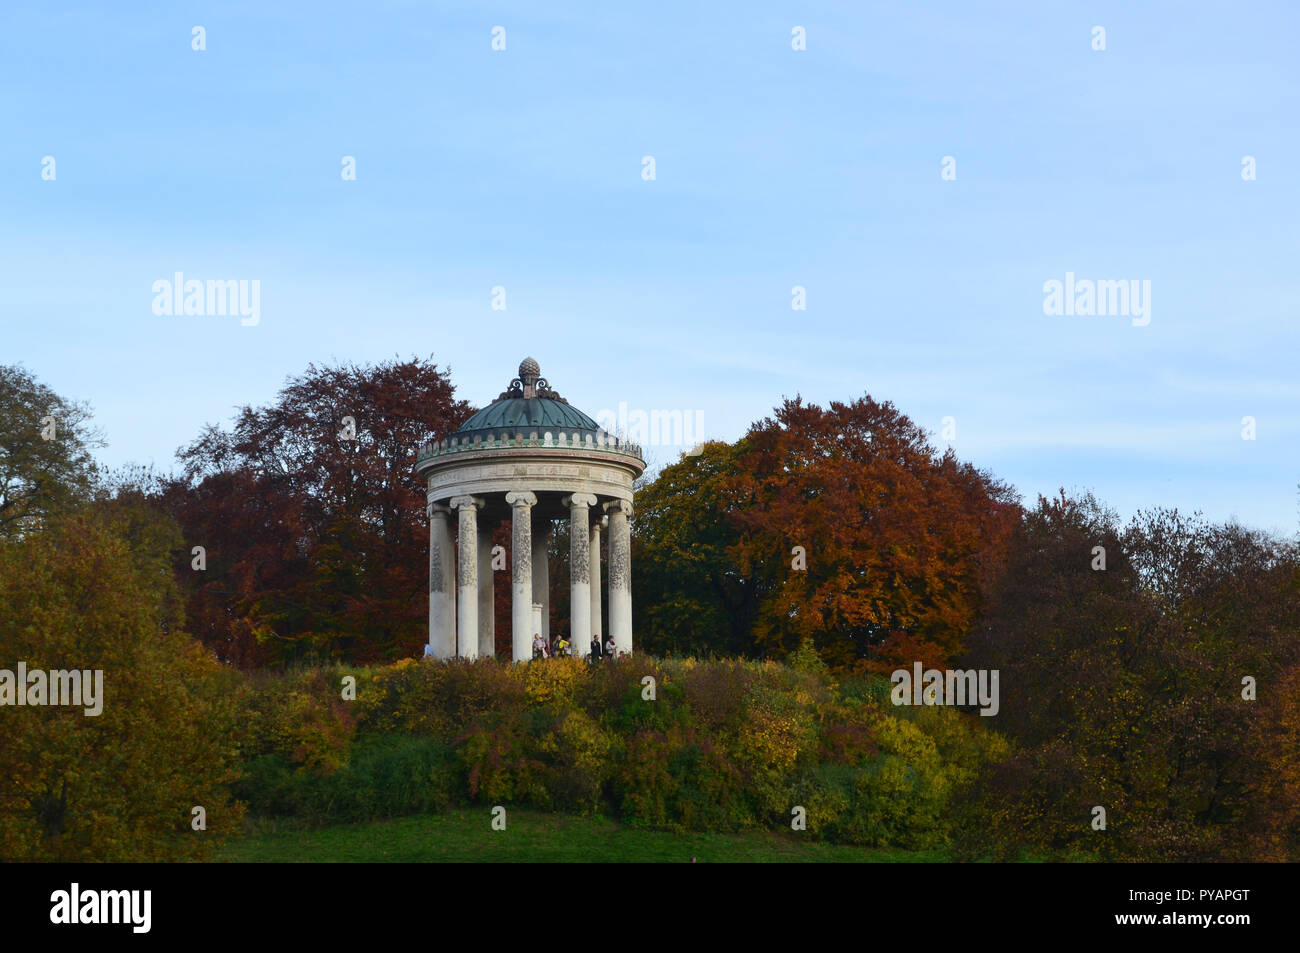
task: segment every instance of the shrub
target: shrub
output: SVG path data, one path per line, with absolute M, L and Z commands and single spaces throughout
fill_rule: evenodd
M 291 672 L 281 676 L 262 676 L 258 681 L 260 690 L 254 693 L 249 712 L 249 725 L 243 735 L 244 757 L 271 754 L 279 755 L 294 763 L 332 773 L 344 762 L 356 728 L 356 718 L 342 697 L 338 682 L 330 678 L 326 671 L 308 669 Z
M 528 735 L 520 729 L 519 719 L 501 718 L 475 722 L 456 742 L 455 753 L 465 777 L 469 796 L 477 802 L 490 804 L 509 803 L 531 804 L 542 809 L 551 808 L 551 795 L 545 784 L 546 765 L 536 757 L 530 748 Z
M 680 829 L 675 810 L 677 790 L 679 782 L 670 769 L 670 759 L 674 749 L 681 743 L 674 728 L 671 734 L 653 730 L 638 732 L 628 741 L 626 760 L 619 770 L 615 789 L 620 809 L 624 819 L 638 825 L 659 828 Z
M 446 810 L 455 804 L 463 784 L 449 746 L 433 740 L 403 735 L 366 737 L 357 743 L 348 762 L 329 775 L 319 769 L 295 764 L 281 754 L 262 755 L 249 763 L 245 775 L 236 786 L 236 793 L 259 815 L 297 817 L 312 825 L 358 821 Z
M 251 712 L 248 775 L 238 789 L 257 813 L 301 816 L 314 824 L 443 809 L 452 803 L 507 803 L 578 814 L 612 813 L 628 823 L 669 830 L 729 831 L 787 827 L 793 806 L 806 807 L 811 836 L 872 846 L 932 847 L 949 839 L 948 806 L 990 761 L 1006 756 L 1006 744 L 971 717 L 946 709 L 895 709 L 882 679 L 856 679 L 836 687 L 806 650 L 799 669 L 771 662 L 624 657 L 592 665 L 573 658 L 526 664 L 412 661 L 357 672 L 357 701 L 339 702 L 340 669 L 291 673 L 257 681 L 246 700 Z M 645 675 L 656 678 L 656 699 L 642 698 Z
M 753 826 L 755 821 L 742 772 L 721 747 L 708 740 L 690 737 L 674 754 L 670 761 L 670 771 L 676 779 L 676 816 L 684 829 L 729 832 Z
M 550 763 L 546 784 L 552 804 L 559 810 L 580 814 L 592 814 L 601 812 L 604 789 L 612 774 L 610 755 L 613 744 L 612 737 L 593 719 L 580 709 L 562 714 L 542 743 L 541 751 Z

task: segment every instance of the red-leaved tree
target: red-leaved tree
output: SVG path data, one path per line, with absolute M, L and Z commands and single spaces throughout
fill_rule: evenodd
M 456 398 L 449 376 L 430 360 L 413 359 L 370 366 L 308 367 L 302 375 L 289 380 L 274 403 L 262 408 L 243 407 L 229 432 L 212 425 L 179 454 L 185 472 L 165 494 L 185 534 L 187 547 L 204 546 L 205 570 L 187 568 L 190 629 L 225 660 L 248 667 L 310 658 L 373 662 L 414 654 L 427 636 L 427 528 L 424 492 L 413 471 L 420 444 L 452 433 L 475 408 Z

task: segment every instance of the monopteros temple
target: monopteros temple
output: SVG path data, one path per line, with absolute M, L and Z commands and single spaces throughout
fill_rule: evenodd
M 571 595 L 570 641 L 573 653 L 588 656 L 593 633 L 602 636 L 600 534 L 608 530 L 608 629 L 619 654 L 632 651 L 632 610 L 630 580 L 630 526 L 634 481 L 646 468 L 639 447 L 608 433 L 550 388 L 536 361 L 528 357 L 519 366 L 519 375 L 493 403 L 473 415 L 451 437 L 425 445 L 418 455 L 417 473 L 426 484 L 430 530 L 429 589 L 429 643 L 436 658 L 494 656 L 494 576 L 491 551 L 493 530 L 508 519 L 510 526 L 511 641 L 513 660 L 530 660 L 536 633 L 549 640 L 548 537 L 556 520 L 569 520 Z

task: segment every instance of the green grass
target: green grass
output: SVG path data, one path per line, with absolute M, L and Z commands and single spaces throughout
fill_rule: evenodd
M 917 852 L 832 845 L 815 841 L 800 832 L 724 834 L 655 832 L 625 826 L 605 818 L 588 818 L 509 808 L 506 831 L 492 831 L 490 811 L 477 809 L 310 830 L 263 824 L 252 824 L 245 835 L 227 842 L 214 859 L 226 862 L 583 862 L 745 862 L 920 862 L 945 860 L 941 851 Z

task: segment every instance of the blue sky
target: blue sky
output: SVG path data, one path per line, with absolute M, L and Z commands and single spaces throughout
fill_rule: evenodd
M 109 441 L 102 460 L 171 466 L 174 450 L 242 404 L 262 404 L 309 363 L 431 355 L 451 368 L 461 396 L 481 405 L 501 392 L 526 354 L 577 407 L 700 410 L 706 436 L 732 440 L 786 397 L 890 400 L 938 437 L 944 416 L 955 418 L 957 453 L 1033 494 L 1086 486 L 1122 513 L 1167 504 L 1292 535 L 1300 521 L 1298 176 L 1300 89 L 1296 6 L 1286 3 L 655 3 L 67 3 L 9 0 L 0 16 L 0 363 L 20 362 L 62 395 L 90 401 Z M 154 315 L 152 284 L 180 270 L 189 278 L 260 281 L 261 319 Z M 1126 316 L 1044 315 L 1043 283 L 1065 277 L 1151 281 L 1151 323 L 1139 328 Z M 793 286 L 807 288 L 807 311 L 791 310 Z M 341 179 L 342 156 L 356 157 L 356 181 Z M 791 50 L 792 27 L 806 28 L 807 50 Z M 506 288 L 506 311 L 492 310 L 492 287 Z M 649 448 L 654 464 L 676 458 L 675 448 Z M 956 180 L 940 178 L 943 156 L 955 157 Z M 1245 155 L 1256 158 L 1257 180 L 1242 181 Z M 193 26 L 205 27 L 206 50 L 191 49 Z M 1256 440 L 1241 439 L 1244 416 L 1256 418 Z M 43 157 L 55 157 L 56 179 L 41 179 Z M 506 50 L 491 49 L 496 25 L 506 28 Z M 645 155 L 655 157 L 656 180 L 641 178 Z M 1096 25 L 1106 28 L 1106 50 L 1092 49 Z

